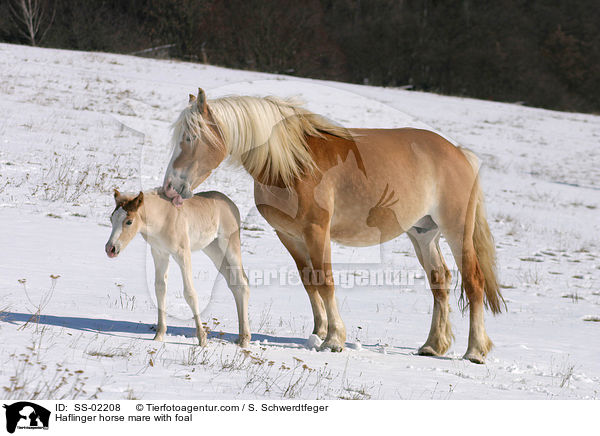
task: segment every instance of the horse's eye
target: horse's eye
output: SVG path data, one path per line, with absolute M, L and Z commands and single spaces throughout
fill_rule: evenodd
M 132 224 L 132 220 L 128 220 L 127 222 L 126 220 L 126 225 L 128 225 L 128 226 Z

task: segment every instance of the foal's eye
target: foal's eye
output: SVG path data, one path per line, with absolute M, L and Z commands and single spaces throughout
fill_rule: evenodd
M 126 222 L 126 226 L 127 224 L 128 226 L 132 224 L 132 220 L 127 220 Z

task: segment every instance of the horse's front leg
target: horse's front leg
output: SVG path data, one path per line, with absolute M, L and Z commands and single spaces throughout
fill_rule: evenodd
M 304 286 L 309 297 L 313 313 L 314 323 L 314 327 L 312 333 L 318 336 L 322 340 L 326 339 L 328 329 L 327 326 L 327 316 L 324 304 L 317 287 L 312 284 L 311 278 L 314 274 L 311 261 L 305 243 L 297 239 L 292 238 L 281 232 L 277 231 L 277 235 L 281 241 L 293 258 Z
M 184 287 L 184 297 L 187 303 L 190 307 L 192 311 L 194 320 L 196 327 L 196 333 L 200 346 L 205 346 L 207 343 L 207 335 L 201 323 L 197 294 L 193 285 L 191 262 L 191 253 L 189 248 L 175 255 L 174 257 L 180 267 L 182 275 Z
M 154 340 L 158 341 L 162 341 L 167 330 L 166 317 L 166 293 L 168 273 L 169 257 L 168 253 L 157 250 L 152 246 L 151 252 L 153 257 L 155 269 L 155 290 L 157 301 L 158 319 L 156 333 Z
M 328 349 L 332 351 L 342 351 L 345 345 L 346 333 L 345 327 L 338 311 L 335 295 L 335 290 L 331 262 L 331 250 L 329 230 L 329 223 L 324 225 L 316 224 L 311 224 L 305 229 L 304 236 L 305 241 L 313 268 L 313 273 L 311 278 L 312 284 L 317 289 L 324 304 L 327 317 L 327 335 L 324 342 L 321 346 L 321 350 Z

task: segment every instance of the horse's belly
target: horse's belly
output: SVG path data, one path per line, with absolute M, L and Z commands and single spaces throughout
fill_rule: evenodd
M 332 225 L 330 229 L 330 239 L 343 245 L 358 247 L 371 246 L 380 244 L 392 239 L 393 239 L 403 233 L 402 231 L 397 231 L 385 233 L 382 233 L 379 229 L 367 226 L 357 226 L 353 227 Z

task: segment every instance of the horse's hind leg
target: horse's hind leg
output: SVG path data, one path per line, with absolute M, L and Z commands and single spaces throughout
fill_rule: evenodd
M 153 257 L 155 269 L 155 291 L 157 299 L 158 313 L 158 319 L 156 333 L 154 340 L 158 341 L 162 341 L 167 330 L 166 319 L 166 292 L 168 271 L 169 259 L 169 254 L 152 248 L 151 251 Z
M 415 249 L 418 258 L 426 273 L 434 299 L 432 319 L 429 335 L 424 345 L 419 348 L 418 354 L 423 355 L 435 356 L 445 354 L 451 345 L 453 338 L 449 316 L 449 286 L 451 278 L 450 272 L 444 261 L 439 248 L 439 240 L 440 234 L 439 229 L 435 227 L 430 229 L 410 229 L 407 233 Z
M 296 264 L 301 279 L 309 297 L 313 313 L 314 325 L 313 334 L 317 335 L 320 339 L 324 340 L 327 335 L 327 317 L 324 304 L 316 286 L 312 285 L 311 278 L 314 273 L 307 249 L 305 245 L 302 241 L 292 238 L 280 232 L 276 232 L 281 241 L 293 258 Z
M 248 302 L 250 294 L 247 277 L 243 269 L 241 257 L 241 249 L 239 231 L 234 231 L 229 238 L 220 237 L 207 246 L 203 250 L 214 263 L 219 272 L 225 279 L 229 288 L 232 292 L 234 297 L 238 318 L 239 335 L 237 342 L 241 347 L 248 347 L 251 337 L 248 315 Z
M 486 355 L 492 347 L 492 343 L 486 332 L 484 322 L 484 277 L 479 264 L 473 245 L 470 244 L 462 249 L 462 266 L 461 271 L 464 289 L 469 302 L 470 322 L 468 345 L 467 351 L 463 357 L 475 363 L 484 363 Z
M 472 239 L 473 229 L 473 223 L 468 222 L 455 232 L 444 230 L 444 234 L 449 244 L 462 277 L 462 285 L 468 300 L 470 322 L 468 344 L 467 350 L 463 358 L 476 363 L 484 363 L 486 355 L 492 347 L 492 343 L 486 332 L 484 322 L 484 285 L 485 279 L 479 263 Z

